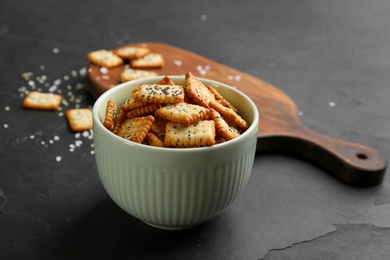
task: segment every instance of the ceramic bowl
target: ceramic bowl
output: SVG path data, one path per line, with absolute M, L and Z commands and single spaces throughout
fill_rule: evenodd
M 255 104 L 245 95 L 233 87 L 211 80 L 199 78 L 204 84 L 213 86 L 231 103 L 239 110 L 241 115 L 250 125 L 246 132 L 237 138 L 224 143 L 209 147 L 191 148 L 159 148 L 131 142 L 115 135 L 104 127 L 102 123 L 105 113 L 106 104 L 109 99 L 113 99 L 119 107 L 130 95 L 131 91 L 143 83 L 157 83 L 162 77 L 145 78 L 121 84 L 107 91 L 98 98 L 93 107 L 93 123 L 95 156 L 98 172 L 103 185 L 108 194 L 116 204 L 129 214 L 152 226 L 164 229 L 186 229 L 200 224 L 222 213 L 230 206 L 240 193 L 250 177 L 256 149 L 259 116 Z M 177 84 L 184 86 L 184 76 L 168 76 Z

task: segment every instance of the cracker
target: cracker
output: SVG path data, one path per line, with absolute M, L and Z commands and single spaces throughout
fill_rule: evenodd
M 128 68 L 121 72 L 120 77 L 121 82 L 126 82 L 137 79 L 149 77 L 157 76 L 158 74 L 152 71 L 141 70 L 137 70 L 129 68 Z
M 126 47 L 122 47 L 114 51 L 115 54 L 124 59 L 137 59 L 142 57 L 152 52 L 151 51 L 149 48 L 144 47 L 140 47 L 124 46 Z
M 117 134 L 119 136 L 128 140 L 138 143 L 143 143 L 144 139 L 149 131 L 152 124 L 154 120 L 154 116 L 148 115 L 150 116 L 133 118 L 124 120 Z
M 114 101 L 114 100 L 111 99 L 107 101 L 105 117 L 103 124 L 108 130 L 112 131 L 114 128 L 115 122 L 114 122 L 116 115 L 116 105 Z
M 28 94 L 24 99 L 22 105 L 25 108 L 39 110 L 57 110 L 60 105 L 62 101 L 62 96 L 57 94 L 49 93 L 43 93 L 35 91 L 33 91 Z
M 162 68 L 164 65 L 164 60 L 162 55 L 160 54 L 155 53 L 151 53 L 147 55 L 142 57 L 142 58 L 131 60 L 130 63 L 131 67 L 135 69 L 143 69 Z
M 147 145 L 159 147 L 164 147 L 164 142 L 161 140 L 155 135 L 151 132 L 148 132 L 146 136 L 144 141 Z
M 75 132 L 88 130 L 92 129 L 92 113 L 91 109 L 87 108 L 79 108 L 75 109 L 70 109 L 66 111 L 66 117 L 70 126 L 71 130 Z
M 190 72 L 187 72 L 185 76 L 185 88 L 186 92 L 190 98 L 191 98 L 198 104 L 205 107 L 209 107 L 209 103 L 212 101 L 215 101 L 215 97 L 213 93 L 199 80 Z
M 176 104 L 170 105 L 160 108 L 155 111 L 155 116 L 177 123 L 184 124 L 182 125 L 187 125 L 203 120 L 208 119 L 209 114 L 210 110 L 204 107 L 197 105 L 190 104 L 184 103 L 178 103 Z
M 143 84 L 134 92 L 134 98 L 143 102 L 149 103 L 160 104 L 164 104 L 162 103 L 169 104 L 183 102 L 184 100 L 184 90 L 182 86 L 178 85 L 169 85 L 147 84 Z
M 238 110 L 232 105 L 221 95 L 220 94 L 215 88 L 211 86 L 207 86 L 207 87 L 214 95 L 216 100 L 223 105 L 232 109 L 237 113 L 238 113 Z
M 215 130 L 215 122 L 212 120 L 205 120 L 186 126 L 176 123 L 168 122 L 166 126 L 166 132 L 164 142 L 165 146 L 172 147 L 182 148 L 189 147 L 195 147 L 210 146 L 214 144 L 216 135 Z
M 157 83 L 160 85 L 175 85 L 174 81 L 167 76 L 166 76 Z
M 123 64 L 124 63 L 123 59 L 118 56 L 112 52 L 102 49 L 98 50 L 88 53 L 86 57 L 90 62 L 96 65 L 108 68 L 111 68 L 116 67 Z
M 127 111 L 143 106 L 147 104 L 146 102 L 143 102 L 139 100 L 134 98 L 133 93 L 132 96 L 130 98 L 126 99 L 125 103 L 122 105 L 121 109 Z
M 128 112 L 127 113 L 127 118 L 132 118 L 146 115 L 151 114 L 159 108 L 159 106 L 154 104 L 147 104 L 147 105 L 139 107 L 135 109 L 133 109 Z
M 127 117 L 127 111 L 121 108 L 119 113 L 115 121 L 113 132 L 115 134 L 117 134 L 118 133 L 123 122 Z
M 229 125 L 228 121 L 227 123 L 224 119 L 218 112 L 213 109 L 211 112 L 211 120 L 212 118 L 215 122 L 215 126 L 217 134 L 222 137 L 226 140 L 230 140 L 240 136 L 240 133 L 238 129 L 231 125 Z
M 152 125 L 150 131 L 156 135 L 160 140 L 164 140 L 165 136 L 165 131 L 166 125 L 168 121 L 164 119 L 157 117 L 155 117 L 155 119 Z
M 222 115 L 227 120 L 239 128 L 243 129 L 241 130 L 245 130 L 249 127 L 248 126 L 247 122 L 243 119 L 242 119 L 240 115 L 239 115 L 232 109 L 228 107 L 223 106 L 222 104 L 217 101 L 213 101 L 209 103 L 210 107 L 214 109 Z

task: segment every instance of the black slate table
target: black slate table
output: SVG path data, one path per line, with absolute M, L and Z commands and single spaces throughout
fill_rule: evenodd
M 140 42 L 163 42 L 191 51 L 269 82 L 286 92 L 297 104 L 302 122 L 312 130 L 343 140 L 360 143 L 380 150 L 388 160 L 390 152 L 390 2 L 386 0 L 298 1 L 279 0 L 227 1 L 38 1 L 0 1 L 0 259 L 390 259 L 390 182 L 387 176 L 381 184 L 367 188 L 358 188 L 341 183 L 322 169 L 302 159 L 279 153 L 257 155 L 249 183 L 231 208 L 223 214 L 195 228 L 183 231 L 163 231 L 148 226 L 128 215 L 114 204 L 101 185 L 95 165 L 91 132 L 72 133 L 64 116 L 66 109 L 77 107 L 93 107 L 94 100 L 89 94 L 85 75 L 88 65 L 85 56 L 88 52 L 102 48 L 109 49 L 122 45 Z M 28 110 L 20 107 L 25 93 L 34 89 L 43 91 L 49 89 L 62 92 L 64 100 L 60 110 L 53 112 Z

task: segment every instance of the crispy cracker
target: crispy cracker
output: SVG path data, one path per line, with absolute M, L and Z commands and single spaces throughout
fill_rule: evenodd
M 154 120 L 154 116 L 148 115 L 150 116 L 133 118 L 124 120 L 117 134 L 119 136 L 128 140 L 138 143 L 142 143 L 144 139 L 149 131 L 152 124 Z
M 232 109 L 237 113 L 238 113 L 238 110 L 232 105 L 221 95 L 220 94 L 215 88 L 211 86 L 207 86 L 207 87 L 214 95 L 216 100 L 222 104 L 223 105 Z
M 170 78 L 167 76 L 166 76 L 157 83 L 160 85 L 175 85 L 174 81 Z
M 168 121 L 164 119 L 157 117 L 155 117 L 155 119 L 151 127 L 150 131 L 156 135 L 160 140 L 164 140 L 165 136 L 165 133 L 166 125 Z
M 162 55 L 160 54 L 155 53 L 151 53 L 138 59 L 131 60 L 130 63 L 131 67 L 135 69 L 143 69 L 162 68 L 164 65 L 164 60 Z
M 164 147 L 164 142 L 161 140 L 155 135 L 151 132 L 148 132 L 145 138 L 144 142 L 148 145 L 159 147 Z
M 187 72 L 185 76 L 185 88 L 186 92 L 190 98 L 191 98 L 198 104 L 205 107 L 209 107 L 209 103 L 212 101 L 215 101 L 215 97 L 213 93 L 199 80 L 190 72 Z
M 91 109 L 87 108 L 79 108 L 75 109 L 70 109 L 66 111 L 66 117 L 70 126 L 71 130 L 75 132 L 88 130 L 92 129 L 92 113 Z
M 210 110 L 204 107 L 197 105 L 190 104 L 184 103 L 178 103 L 176 104 L 170 105 L 160 108 L 155 111 L 155 116 L 174 122 L 179 123 L 184 125 L 188 125 L 199 121 L 207 119 L 210 112 Z
M 154 104 L 148 104 L 144 106 L 143 106 L 133 109 L 128 112 L 127 113 L 127 118 L 131 118 L 148 115 L 149 114 L 151 114 L 159 108 L 159 106 Z
M 209 103 L 210 107 L 214 109 L 218 112 L 227 120 L 239 128 L 243 129 L 241 130 L 245 130 L 249 127 L 248 126 L 247 122 L 243 119 L 242 119 L 240 115 L 239 115 L 232 109 L 228 107 L 223 106 L 222 104 L 217 101 L 213 101 Z
M 178 85 L 169 85 L 147 84 L 143 84 L 134 92 L 134 98 L 143 102 L 149 103 L 160 104 L 170 104 L 182 102 L 184 101 L 184 90 L 182 86 Z
M 166 128 L 165 140 L 164 141 L 165 146 L 182 148 L 189 147 L 193 147 L 210 146 L 214 144 L 216 135 L 215 130 L 215 122 L 212 120 L 205 120 L 186 126 L 177 123 L 169 122 L 167 123 Z
M 118 56 L 112 52 L 103 49 L 99 50 L 98 50 L 88 53 L 86 57 L 90 62 L 99 66 L 110 68 L 116 67 L 123 64 L 124 63 L 123 59 Z
M 126 82 L 137 79 L 149 77 L 157 76 L 158 74 L 152 71 L 141 70 L 137 70 L 129 68 L 128 68 L 121 72 L 120 77 L 121 82 Z
M 62 100 L 62 96 L 57 94 L 49 93 L 43 93 L 35 91 L 33 91 L 28 94 L 24 99 L 22 105 L 25 108 L 33 109 L 38 110 L 57 110 L 60 105 Z
M 103 124 L 107 129 L 111 131 L 113 130 L 115 125 L 116 109 L 117 109 L 114 100 L 111 99 L 107 101 L 105 117 Z
M 130 98 L 126 99 L 125 103 L 122 105 L 121 109 L 126 110 L 124 111 L 129 111 L 133 109 L 141 107 L 149 103 L 143 102 L 137 99 L 132 95 Z
M 217 134 L 218 135 L 222 137 L 226 140 L 230 140 L 240 136 L 240 133 L 238 129 L 237 129 L 233 126 L 228 124 L 224 119 L 217 111 L 213 109 L 211 112 L 211 120 L 212 118 L 215 122 L 215 126 Z
M 142 57 L 152 52 L 151 51 L 149 48 L 144 47 L 140 47 L 124 46 L 126 47 L 122 47 L 114 51 L 115 54 L 124 59 L 137 59 Z

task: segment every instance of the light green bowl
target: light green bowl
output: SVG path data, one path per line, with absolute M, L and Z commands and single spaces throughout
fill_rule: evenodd
M 234 88 L 215 81 L 199 78 L 204 84 L 213 86 L 231 103 L 238 109 L 240 114 L 250 125 L 246 132 L 239 137 L 224 143 L 209 147 L 191 148 L 160 148 L 135 143 L 114 135 L 103 126 L 106 104 L 109 99 L 113 99 L 119 108 L 130 95 L 131 91 L 143 83 L 156 83 L 163 77 L 154 77 L 127 82 L 110 89 L 100 96 L 93 106 L 93 124 L 95 157 L 100 178 L 105 189 L 114 202 L 129 214 L 152 226 L 164 229 L 186 229 L 200 224 L 220 214 L 230 206 L 240 193 L 250 177 L 256 149 L 259 116 L 256 106 L 246 95 Z M 184 76 L 168 76 L 177 84 L 184 86 Z

